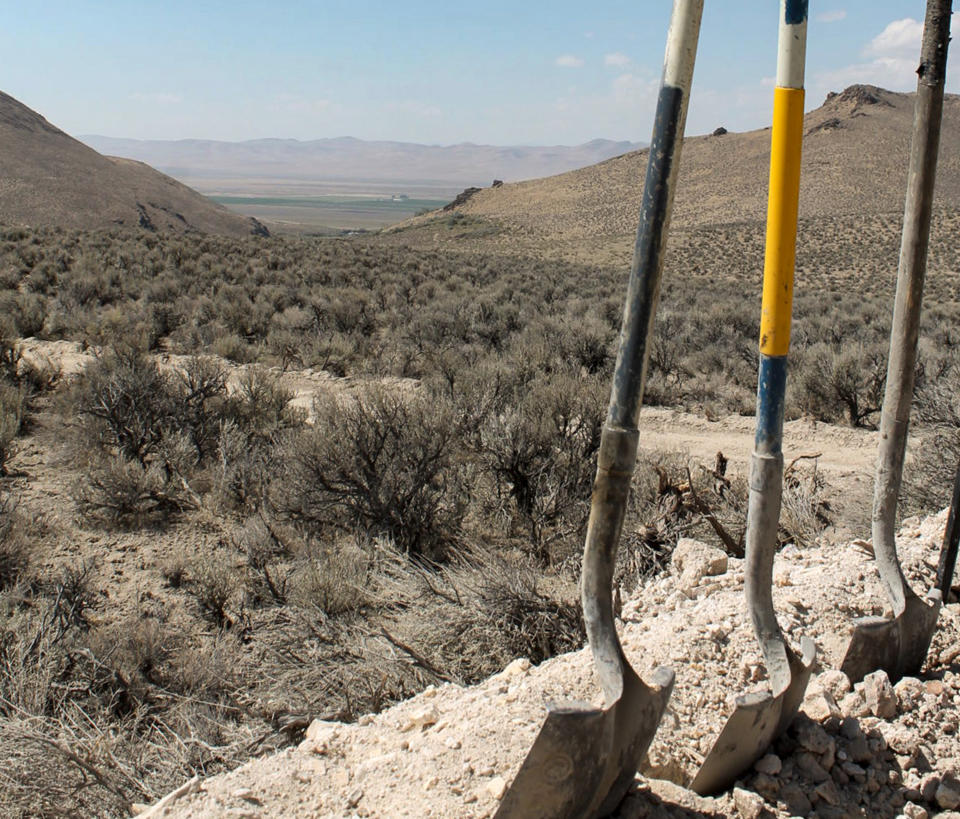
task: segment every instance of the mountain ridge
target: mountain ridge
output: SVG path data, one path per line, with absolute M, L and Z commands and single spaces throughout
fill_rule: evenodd
M 265 228 L 254 220 L 233 213 L 188 187 L 141 162 L 104 156 L 62 131 L 41 115 L 10 95 L 0 92 L 0 223 L 33 226 L 53 226 L 90 229 L 122 226 L 178 232 L 195 231 L 240 236 L 266 232 Z
M 513 181 L 548 176 L 588 165 L 643 147 L 643 143 L 597 139 L 575 146 L 498 146 L 465 142 L 449 145 L 411 143 L 392 140 L 363 140 L 348 136 L 307 140 L 269 138 L 234 142 L 198 139 L 168 140 L 137 140 L 86 134 L 80 139 L 100 152 L 147 162 L 153 166 L 186 179 L 234 179 L 267 177 L 305 181 L 376 180 L 391 184 L 429 181 L 459 188 L 471 185 L 488 184 L 494 179 Z

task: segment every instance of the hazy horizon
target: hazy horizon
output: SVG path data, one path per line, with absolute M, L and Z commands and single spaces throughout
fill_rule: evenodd
M 331 0 L 322 4 L 294 2 L 271 6 L 254 0 L 146 4 L 104 0 L 83 4 L 51 0 L 17 9 L 0 32 L 0 45 L 6 57 L 5 90 L 70 133 L 138 139 L 204 139 L 235 142 L 266 138 L 312 140 L 345 134 L 368 141 L 392 141 L 431 145 L 579 145 L 596 138 L 636 142 L 649 140 L 671 4 L 603 0 L 585 7 L 570 0 L 519 5 L 497 0 L 474 7 L 416 0 L 400 5 L 374 0 Z M 896 91 L 914 91 L 924 8 L 923 0 L 839 0 L 812 10 L 808 41 L 807 108 L 817 107 L 829 91 L 867 82 Z M 739 132 L 768 125 L 776 58 L 777 7 L 757 1 L 705 6 L 687 133 L 704 134 L 720 126 Z M 946 91 L 960 92 L 960 61 L 951 60 Z

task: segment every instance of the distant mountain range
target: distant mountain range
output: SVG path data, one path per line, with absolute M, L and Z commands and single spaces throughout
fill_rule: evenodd
M 0 223 L 10 225 L 98 228 L 124 226 L 180 232 L 193 230 L 237 236 L 266 232 L 255 220 L 231 212 L 188 187 L 140 162 L 103 156 L 55 127 L 39 114 L 12 97 L 0 91 Z
M 494 146 L 465 143 L 447 146 L 381 141 L 366 141 L 350 137 L 310 140 L 266 139 L 238 142 L 187 139 L 174 141 L 125 139 L 91 135 L 79 138 L 100 153 L 142 161 L 166 173 L 193 181 L 265 178 L 309 182 L 419 183 L 458 189 L 468 186 L 489 186 L 495 178 L 509 182 L 554 175 L 603 161 L 644 147 L 641 143 L 597 139 L 578 146 Z

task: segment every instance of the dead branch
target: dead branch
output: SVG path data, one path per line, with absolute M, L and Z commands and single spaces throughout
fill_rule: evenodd
M 788 475 L 797 463 L 802 460 L 815 460 L 821 458 L 823 453 L 816 453 L 814 454 L 808 454 L 800 455 L 791 460 L 791 461 L 784 470 L 784 478 Z
M 736 541 L 726 530 L 710 509 L 706 502 L 701 499 L 694 488 L 694 484 L 690 470 L 687 467 L 688 488 L 691 499 L 697 512 L 707 520 L 723 543 L 728 554 L 734 557 L 741 558 L 745 557 L 745 552 L 742 541 Z
M 383 626 L 381 626 L 381 634 L 392 645 L 407 654 L 414 662 L 414 663 L 438 678 L 448 682 L 457 682 L 456 680 L 438 668 L 430 661 L 415 649 L 402 642 L 395 637 Z

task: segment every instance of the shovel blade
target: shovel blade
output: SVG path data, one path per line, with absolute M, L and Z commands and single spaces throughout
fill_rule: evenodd
M 927 654 L 937 621 L 941 602 L 940 591 L 931 589 L 926 603 L 914 594 L 908 595 L 903 613 L 892 619 L 877 617 L 863 617 L 854 621 L 851 640 L 841 665 L 841 669 L 854 684 L 873 671 L 883 669 L 894 682 L 905 676 L 919 673 Z
M 736 699 L 735 708 L 710 752 L 689 787 L 700 795 L 710 795 L 725 790 L 766 751 L 769 746 L 792 722 L 802 702 L 811 674 L 815 652 L 812 642 L 805 639 L 803 645 L 803 659 L 791 657 L 792 672 L 788 687 L 776 696 L 769 693 L 747 694 Z
M 654 737 L 673 685 L 673 672 L 658 667 L 653 676 L 654 686 L 647 686 L 630 670 L 626 676 L 623 696 L 603 710 L 579 704 L 551 708 L 534 744 L 504 797 L 494 819 L 598 819 L 610 813 L 622 799 L 634 780 L 640 761 Z

